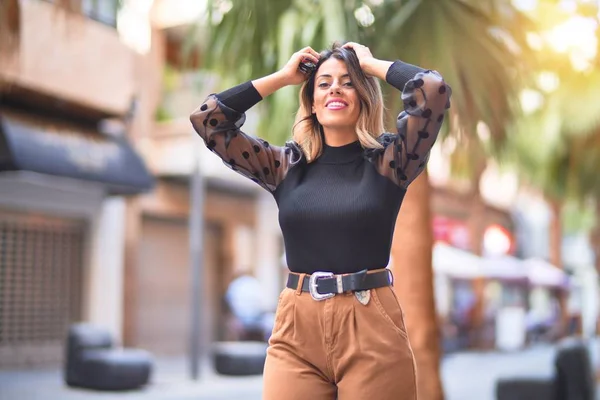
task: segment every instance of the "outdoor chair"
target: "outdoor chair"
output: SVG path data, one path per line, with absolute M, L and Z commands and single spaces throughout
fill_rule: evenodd
M 558 347 L 555 362 L 554 375 L 548 379 L 524 378 L 519 377 L 513 378 L 501 378 L 496 385 L 496 400 L 595 400 L 595 376 L 588 351 L 584 342 L 573 338 L 562 340 Z
M 136 389 L 148 383 L 152 368 L 152 357 L 147 351 L 136 349 L 116 349 L 112 339 L 108 331 L 89 324 L 77 324 L 70 327 L 67 339 L 64 379 L 68 386 L 100 390 L 118 391 Z
M 213 350 L 213 357 L 215 370 L 220 374 L 237 376 L 248 375 L 259 375 L 263 373 L 266 356 L 267 343 L 263 342 L 258 342 L 244 341 L 242 342 L 221 342 L 214 345 Z

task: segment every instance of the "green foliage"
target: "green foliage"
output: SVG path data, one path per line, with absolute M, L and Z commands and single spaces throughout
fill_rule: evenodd
M 505 138 L 505 122 L 512 120 L 518 111 L 515 100 L 521 72 L 527 64 L 526 48 L 519 45 L 524 42 L 523 31 L 517 28 L 526 23 L 525 18 L 510 7 L 504 14 L 500 13 L 483 3 L 454 0 L 437 1 L 415 0 L 411 2 L 386 2 L 375 16 L 384 21 L 386 14 L 391 16 L 389 23 L 384 23 L 381 28 L 386 34 L 371 37 L 375 45 L 376 54 L 383 54 L 387 57 L 398 57 L 406 61 L 439 71 L 453 88 L 453 100 L 451 113 L 456 122 L 452 130 L 461 144 L 466 140 L 475 138 L 476 126 L 480 120 L 489 126 L 492 149 L 500 148 Z M 507 45 L 513 43 L 514 50 Z
M 600 102 L 596 101 L 600 87 L 600 59 L 597 55 L 594 68 L 581 72 L 575 70 L 567 54 L 558 52 L 551 48 L 551 43 L 546 43 L 536 51 L 536 67 L 529 82 L 524 86 L 537 92 L 542 98 L 542 107 L 510 124 L 508 146 L 511 150 L 504 159 L 515 166 L 522 180 L 526 183 L 541 190 L 545 196 L 564 205 L 563 221 L 566 231 L 589 230 L 594 220 L 590 206 L 600 194 L 600 180 L 597 175 L 600 170 Z M 538 2 L 538 7 L 532 14 L 541 29 L 549 29 L 562 23 L 572 16 L 550 0 Z M 555 89 L 544 88 L 537 78 L 541 72 L 554 75 L 560 85 Z M 597 19 L 598 7 L 593 4 L 578 3 L 578 14 L 592 16 Z M 600 28 L 595 34 L 600 39 Z
M 588 202 L 583 203 L 581 202 L 570 200 L 564 205 L 562 215 L 562 222 L 563 232 L 568 235 L 583 232 L 590 232 L 596 225 L 596 217 L 593 205 Z
M 355 0 L 256 0 L 232 1 L 230 11 L 225 0 L 209 0 L 209 28 L 200 44 L 206 55 L 203 66 L 218 72 L 223 78 L 223 87 L 272 73 L 282 66 L 294 52 L 308 45 L 318 50 L 329 47 L 335 41 L 357 41 L 370 47 L 376 57 L 383 59 L 399 59 L 425 67 L 438 70 L 453 88 L 453 104 L 451 118 L 460 129 L 459 139 L 474 136 L 476 123 L 484 121 L 489 125 L 493 147 L 498 147 L 504 141 L 504 123 L 513 118 L 517 110 L 514 103 L 517 82 L 525 57 L 518 44 L 525 42 L 516 26 L 525 20 L 506 0 L 502 9 L 483 3 L 454 0 L 413 0 L 402 2 L 389 0 L 365 3 Z M 270 118 L 262 118 L 261 133 L 271 140 L 280 143 L 289 138 L 293 116 L 297 108 L 297 87 L 283 89 L 264 101 L 263 110 Z M 359 7 L 363 13 L 371 13 L 372 22 L 357 19 Z M 397 115 L 399 103 L 396 92 L 393 111 Z M 448 134 L 450 125 L 445 123 L 443 133 Z M 513 44 L 514 49 L 509 49 L 508 42 Z
M 172 115 L 166 110 L 164 106 L 160 105 L 162 106 L 157 107 L 154 118 L 156 122 L 164 122 L 172 120 Z

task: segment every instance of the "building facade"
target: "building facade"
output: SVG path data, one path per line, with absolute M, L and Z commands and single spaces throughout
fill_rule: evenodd
M 138 56 L 121 41 L 115 27 L 116 6 L 99 8 L 84 0 L 75 10 L 67 10 L 46 1 L 8 1 L 0 23 L 11 28 L 9 36 L 5 30 L 0 41 L 0 369 L 57 366 L 62 362 L 67 328 L 71 323 L 89 321 L 104 326 L 119 338 L 122 330 L 122 299 L 126 198 L 152 189 L 153 179 L 127 136 L 132 117 L 131 105 L 137 91 L 135 73 Z
M 152 68 L 162 71 L 161 77 L 169 75 L 170 85 L 163 84 L 155 106 L 158 111 L 151 128 L 136 135 L 136 143 L 158 183 L 154 190 L 130 202 L 128 208 L 129 232 L 126 258 L 124 343 L 145 348 L 160 356 L 176 357 L 186 355 L 191 329 L 190 322 L 194 311 L 192 287 L 191 240 L 190 210 L 201 206 L 203 243 L 201 303 L 200 310 L 202 317 L 200 340 L 206 348 L 213 342 L 228 339 L 227 322 L 228 311 L 224 299 L 228 284 L 240 273 L 250 273 L 260 281 L 264 288 L 264 308 L 266 312 L 274 312 L 279 292 L 283 287 L 284 272 L 281 259 L 283 247 L 278 225 L 276 205 L 270 194 L 225 166 L 220 159 L 207 150 L 189 122 L 189 115 L 218 84 L 214 77 L 194 68 L 186 68 L 179 58 L 181 44 L 185 37 L 181 28 L 154 28 L 152 43 Z M 198 176 L 204 189 L 201 204 L 195 203 L 191 187 L 194 176 Z M 258 121 L 257 115 L 249 111 L 245 129 L 253 134 Z
M 190 125 L 188 115 L 210 93 L 220 88 L 215 78 L 202 72 L 202 55 L 194 55 L 191 69 L 180 56 L 186 33 L 182 26 L 164 27 L 149 19 L 150 45 L 142 54 L 125 44 L 116 27 L 117 1 L 92 2 L 83 0 L 72 10 L 66 10 L 46 0 L 12 1 L 16 11 L 1 16 L 12 31 L 10 40 L 0 40 L 0 369 L 61 365 L 67 326 L 82 320 L 108 328 L 118 343 L 144 348 L 161 357 L 183 357 L 188 350 L 193 312 L 202 312 L 200 339 L 207 349 L 211 342 L 227 339 L 227 309 L 223 298 L 229 282 L 240 273 L 252 273 L 264 287 L 264 310 L 273 312 L 286 275 L 283 243 L 277 219 L 277 207 L 269 193 L 229 169 L 205 147 Z M 437 216 L 466 221 L 469 215 L 469 203 L 461 195 L 437 186 L 433 192 L 433 211 Z M 194 235 L 200 230 L 202 241 L 200 305 L 191 303 L 194 297 L 192 281 Z M 486 224 L 497 223 L 511 230 L 509 214 L 487 206 L 484 216 Z M 249 112 L 244 130 L 255 135 L 258 119 L 254 109 Z M 201 224 L 192 224 L 190 216 L 201 207 Z M 200 183 L 202 197 L 195 196 L 193 180 Z

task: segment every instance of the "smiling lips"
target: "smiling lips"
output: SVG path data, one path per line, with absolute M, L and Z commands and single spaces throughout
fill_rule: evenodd
M 347 103 L 341 100 L 337 99 L 331 99 L 325 105 L 327 109 L 332 110 L 340 110 L 347 107 L 348 105 Z

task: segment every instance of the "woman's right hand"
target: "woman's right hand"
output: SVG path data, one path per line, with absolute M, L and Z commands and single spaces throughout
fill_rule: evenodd
M 320 55 L 313 49 L 309 46 L 307 46 L 292 55 L 286 64 L 279 72 L 283 78 L 286 85 L 297 85 L 302 83 L 308 78 L 308 74 L 303 73 L 299 68 L 300 63 L 304 61 L 310 61 L 316 64 L 318 63 Z

